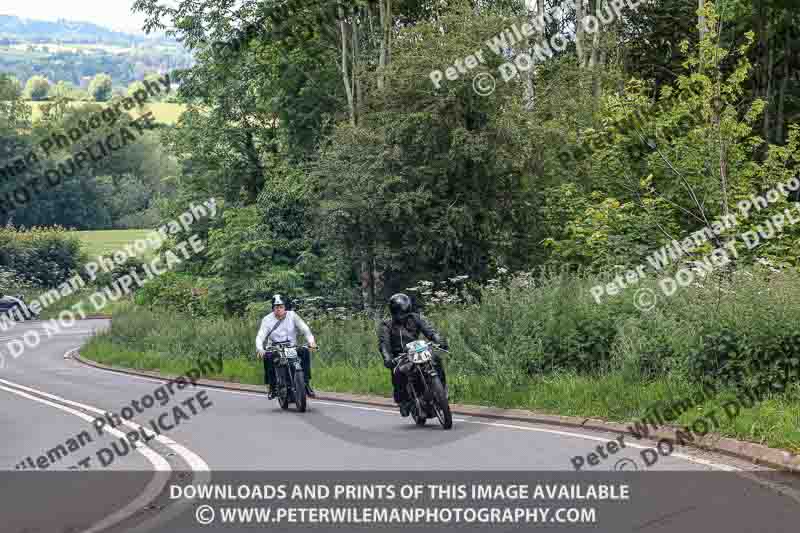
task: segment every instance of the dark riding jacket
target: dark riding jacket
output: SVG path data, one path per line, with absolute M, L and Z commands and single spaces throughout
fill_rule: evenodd
M 392 319 L 384 321 L 381 325 L 378 332 L 379 342 L 379 349 L 384 358 L 390 358 L 395 357 L 399 354 L 405 352 L 405 345 L 408 343 L 418 339 L 421 333 L 430 341 L 439 344 L 443 343 L 440 335 L 426 319 L 417 313 L 409 313 L 406 318 L 396 321 Z

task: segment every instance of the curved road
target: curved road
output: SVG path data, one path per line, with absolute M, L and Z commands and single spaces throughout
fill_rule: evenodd
M 0 492 L 0 514 L 9 520 L 3 531 L 94 531 L 86 525 L 111 526 L 113 531 L 143 530 L 186 510 L 187 502 L 168 498 L 165 486 L 176 481 L 201 483 L 226 472 L 265 473 L 285 472 L 287 479 L 300 470 L 325 478 L 320 472 L 416 471 L 409 479 L 422 479 L 429 471 L 468 472 L 471 480 L 481 478 L 479 471 L 505 476 L 575 476 L 570 461 L 573 456 L 585 456 L 617 435 L 513 422 L 457 417 L 453 430 L 445 433 L 435 423 L 421 429 L 391 410 L 311 399 L 308 413 L 285 412 L 261 394 L 189 386 L 168 391 L 161 381 L 110 372 L 83 365 L 64 355 L 82 344 L 94 332 L 109 326 L 106 320 L 86 320 L 48 339 L 41 322 L 26 323 L 0 335 L 0 385 L 2 442 L 0 463 L 5 479 Z M 654 489 L 649 498 L 639 497 L 637 508 L 643 516 L 625 530 L 660 531 L 696 531 L 700 520 L 712 520 L 713 531 L 784 531 L 796 531 L 800 520 L 800 503 L 790 495 L 779 494 L 762 480 L 772 475 L 761 470 L 758 483 L 752 482 L 754 468 L 746 463 L 695 451 L 680 450 L 637 475 L 656 479 L 671 501 Z M 643 471 L 640 449 L 654 444 L 636 440 L 596 466 L 584 468 L 585 476 L 612 481 L 615 467 L 628 475 L 635 464 Z M 157 388 L 165 391 L 151 408 L 140 407 L 129 424 L 96 429 L 105 411 L 117 413 L 146 397 L 155 397 Z M 6 350 L 6 343 L 33 328 L 42 333 L 42 344 L 13 359 Z M 720 499 L 708 488 L 689 490 L 702 479 L 730 487 L 733 476 L 743 483 L 736 493 L 744 502 L 736 505 L 729 494 Z M 161 415 L 163 435 L 129 451 L 130 432 L 143 436 Z M 218 530 L 197 526 L 166 531 Z M 762 522 L 764 515 L 777 522 L 774 528 Z M 174 407 L 180 406 L 182 417 L 175 416 Z M 751 471 L 720 474 L 716 471 Z M 720 520 L 731 524 L 719 529 Z M 100 465 L 101 455 L 110 464 Z M 673 510 L 683 516 L 670 518 Z M 39 460 L 44 467 L 31 467 Z

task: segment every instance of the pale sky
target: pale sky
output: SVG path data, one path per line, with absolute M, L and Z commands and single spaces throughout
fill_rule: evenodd
M 140 33 L 145 17 L 140 13 L 133 14 L 130 9 L 135 0 L 0 0 L 0 14 L 10 15 L 32 19 L 53 21 L 60 19 L 89 22 L 119 31 L 133 32 Z

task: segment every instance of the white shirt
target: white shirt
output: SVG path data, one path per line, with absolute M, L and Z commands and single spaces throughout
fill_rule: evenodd
M 283 320 L 279 326 L 270 334 L 268 346 L 280 342 L 289 342 L 293 345 L 297 345 L 297 337 L 296 333 L 298 329 L 302 332 L 309 344 L 315 344 L 315 340 L 308 325 L 297 315 L 292 311 L 287 311 Z M 267 335 L 272 329 L 278 321 L 273 311 L 263 319 L 258 333 L 256 339 L 256 344 L 257 350 L 263 350 Z

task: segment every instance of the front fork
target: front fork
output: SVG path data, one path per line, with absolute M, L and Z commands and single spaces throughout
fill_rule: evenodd
M 415 372 L 410 373 L 407 379 L 407 389 L 418 410 L 423 409 L 424 405 L 432 401 L 432 393 L 429 384 L 429 379 L 438 375 L 436 368 L 432 363 L 427 363 L 424 368 L 415 364 Z M 416 384 L 418 381 L 424 389 L 424 394 L 421 398 L 417 392 Z M 422 411 L 427 413 L 427 408 Z

